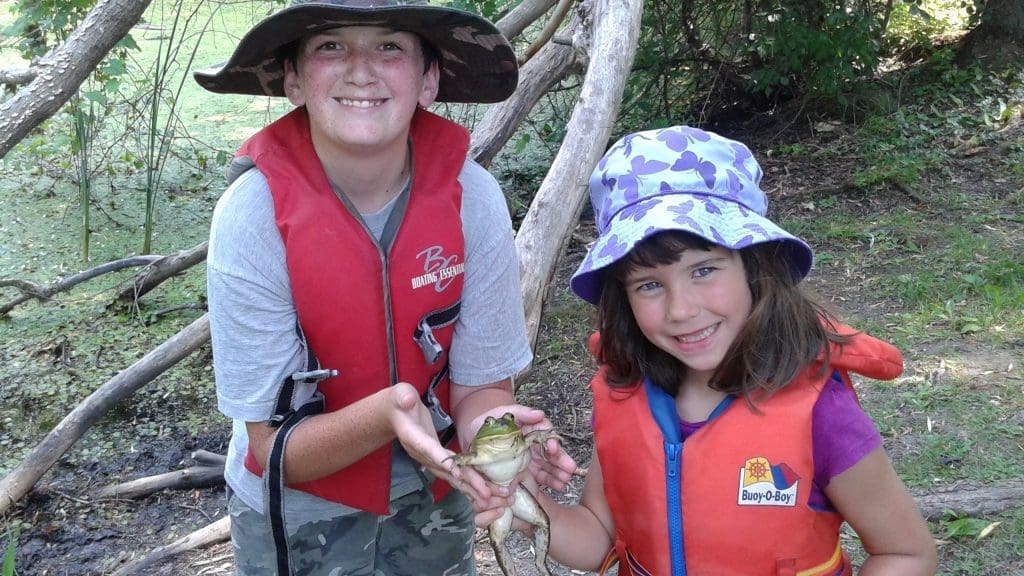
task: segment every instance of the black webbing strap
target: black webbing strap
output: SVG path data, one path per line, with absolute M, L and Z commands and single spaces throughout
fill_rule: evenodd
M 324 411 L 325 405 L 324 397 L 318 393 L 312 399 L 287 416 L 279 425 L 272 446 L 265 471 L 265 487 L 267 498 L 265 505 L 275 546 L 277 557 L 277 575 L 282 576 L 291 574 L 289 550 L 285 525 L 283 492 L 284 488 L 284 458 L 287 441 L 295 426 L 307 417 Z
M 296 409 L 292 409 L 292 404 L 295 398 L 295 390 L 298 383 L 315 383 L 337 374 L 337 370 L 320 370 L 319 363 L 309 346 L 300 324 L 296 322 L 295 331 L 306 354 L 304 370 L 290 375 L 284 378 L 275 405 L 274 412 L 267 424 L 277 429 L 264 471 L 264 504 L 276 549 L 278 576 L 291 575 L 289 552 L 284 516 L 284 458 L 287 441 L 295 426 L 307 417 L 325 411 L 325 397 L 318 391 L 307 401 Z
M 460 312 L 461 300 L 445 308 L 431 312 L 420 319 L 413 333 L 413 337 L 423 352 L 426 360 L 430 365 L 438 361 L 442 353 L 443 349 L 434 337 L 432 330 L 450 325 L 456 321 Z
M 446 447 L 455 435 L 456 429 L 450 416 L 443 409 L 436 395 L 435 390 L 440 383 L 447 375 L 449 371 L 449 363 L 446 361 L 439 372 L 434 375 L 426 390 L 421 396 L 421 400 L 428 409 L 431 415 L 434 427 L 438 434 L 441 445 Z
M 277 397 L 273 414 L 268 422 L 271 427 L 278 427 L 292 412 L 291 406 L 294 399 L 295 389 L 297 381 L 293 375 L 284 377 L 281 390 Z M 306 354 L 304 373 L 311 374 L 319 371 L 319 363 L 308 344 L 301 326 L 296 322 L 295 330 L 302 347 Z M 305 383 L 313 383 L 324 378 L 311 377 L 299 380 Z
M 445 308 L 430 313 L 421 318 L 414 332 L 413 337 L 423 352 L 426 361 L 430 364 L 436 363 L 443 353 L 443 349 L 434 337 L 432 330 L 453 324 L 459 316 L 461 305 L 461 300 Z M 435 430 L 438 432 L 440 442 L 444 447 L 454 438 L 456 430 L 451 418 L 443 409 L 439 400 L 436 395 L 436 389 L 442 380 L 447 377 L 449 370 L 449 362 L 447 357 L 442 367 L 432 378 L 425 391 L 421 396 L 421 400 L 430 412 Z

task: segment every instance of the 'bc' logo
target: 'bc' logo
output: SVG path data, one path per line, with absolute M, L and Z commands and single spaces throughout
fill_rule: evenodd
M 446 289 L 456 277 L 464 271 L 464 263 L 455 263 L 458 255 L 444 256 L 441 246 L 434 246 L 426 249 L 417 254 L 417 258 L 423 258 L 424 274 L 412 279 L 412 285 L 414 289 L 430 284 L 434 285 L 434 290 L 439 293 Z

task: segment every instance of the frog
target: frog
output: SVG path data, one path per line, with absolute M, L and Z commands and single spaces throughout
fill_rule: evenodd
M 460 467 L 470 466 L 497 485 L 509 486 L 518 474 L 527 468 L 531 457 L 530 446 L 534 444 L 544 445 L 548 439 L 563 440 L 554 430 L 537 430 L 524 434 L 510 411 L 499 417 L 487 416 L 467 450 L 449 458 Z M 535 564 L 541 576 L 551 576 L 547 563 L 550 528 L 549 518 L 535 497 L 524 487 L 518 486 L 515 492 L 513 505 L 505 510 L 503 515 L 488 526 L 488 538 L 503 576 L 518 576 L 511 555 L 505 546 L 505 541 L 511 529 L 513 519 L 518 518 L 534 526 L 535 548 Z

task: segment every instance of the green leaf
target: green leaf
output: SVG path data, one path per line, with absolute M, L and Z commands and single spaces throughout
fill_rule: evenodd
M 979 537 L 988 526 L 989 522 L 982 519 L 967 517 L 953 519 L 947 523 L 945 536 L 947 539 L 960 538 L 967 538 L 965 537 L 975 538 Z
M 13 576 L 15 565 L 15 556 L 18 533 L 17 526 L 15 529 L 7 534 L 8 544 L 3 563 L 2 568 L 0 568 L 0 576 Z

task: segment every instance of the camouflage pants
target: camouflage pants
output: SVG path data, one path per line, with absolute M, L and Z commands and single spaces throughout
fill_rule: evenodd
M 440 503 L 434 504 L 429 490 L 420 490 L 392 502 L 395 513 L 389 516 L 379 516 L 362 512 L 333 519 L 288 527 L 291 563 L 295 576 L 476 576 L 473 547 L 474 530 L 473 511 L 466 497 L 454 489 Z M 267 518 L 250 508 L 235 495 L 230 495 L 228 509 L 232 519 L 231 532 L 236 571 L 239 576 L 276 576 L 276 553 Z

